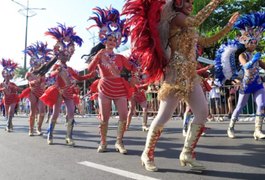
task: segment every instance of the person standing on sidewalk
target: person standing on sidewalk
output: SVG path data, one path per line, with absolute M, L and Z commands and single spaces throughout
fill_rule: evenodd
M 106 138 L 108 129 L 108 125 L 111 112 L 111 104 L 113 100 L 117 109 L 119 116 L 117 135 L 115 146 L 116 151 L 118 151 L 123 154 L 128 153 L 123 143 L 123 137 L 125 130 L 126 126 L 126 122 L 128 110 L 127 100 L 131 95 L 131 88 L 129 84 L 125 79 L 121 77 L 121 72 L 124 67 L 131 72 L 136 70 L 133 65 L 129 63 L 129 60 L 122 55 L 114 53 L 114 48 L 117 48 L 121 43 L 121 39 L 125 38 L 123 42 L 124 44 L 127 40 L 127 29 L 123 29 L 124 20 L 120 20 L 120 16 L 119 12 L 115 9 L 111 7 L 108 9 L 102 9 L 98 7 L 94 9 L 94 13 L 98 16 L 89 18 L 96 21 L 96 26 L 100 27 L 99 37 L 101 42 L 97 46 L 92 49 L 90 54 L 95 54 L 91 57 L 92 61 L 88 64 L 88 71 L 92 72 L 98 69 L 100 75 L 100 79 L 92 84 L 92 87 L 97 87 L 98 94 L 99 114 L 100 125 L 99 126 L 101 139 L 100 144 L 97 150 L 99 153 L 107 151 L 107 143 Z M 136 75 L 132 72 L 132 79 Z
M 154 150 L 157 142 L 161 134 L 165 123 L 169 120 L 176 108 L 180 100 L 183 99 L 188 102 L 194 115 L 193 123 L 190 123 L 182 151 L 179 158 L 181 166 L 185 166 L 189 165 L 192 169 L 201 170 L 206 169 L 201 163 L 197 161 L 194 155 L 194 151 L 197 143 L 203 131 L 208 114 L 207 102 L 197 76 L 196 69 L 197 65 L 196 60 L 196 48 L 197 44 L 206 47 L 212 44 L 224 36 L 232 27 L 238 15 L 237 13 L 233 15 L 226 27 L 213 37 L 207 38 L 199 36 L 196 30 L 204 21 L 217 7 L 221 0 L 213 0 L 196 15 L 191 17 L 193 6 L 193 0 L 167 0 L 163 1 L 151 0 L 128 0 L 125 4 L 123 13 L 131 18 L 128 21 L 127 26 L 131 27 L 132 52 L 141 63 L 149 78 L 150 82 L 155 81 L 159 81 L 163 75 L 165 79 L 159 91 L 160 104 L 157 116 L 152 122 L 147 135 L 145 147 L 141 157 L 142 164 L 147 171 L 157 171 L 158 169 L 154 162 Z
M 13 129 L 13 125 L 12 120 L 14 116 L 15 107 L 19 100 L 18 92 L 19 88 L 15 83 L 9 81 L 14 77 L 14 72 L 17 67 L 18 64 L 14 62 L 14 61 L 10 59 L 6 59 L 2 58 L 2 59 L 0 62 L 3 68 L 2 72 L 2 76 L 4 79 L 5 80 L 1 83 L 0 84 L 0 92 L 3 92 L 4 96 L 3 97 L 3 101 L 5 109 L 5 116 L 7 120 L 7 124 L 5 129 L 7 132 L 11 132 Z

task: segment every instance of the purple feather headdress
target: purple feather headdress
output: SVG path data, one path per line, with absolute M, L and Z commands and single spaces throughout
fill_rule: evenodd
M 111 7 L 106 9 L 102 9 L 99 7 L 93 8 L 94 12 L 92 13 L 96 15 L 96 16 L 91 17 L 87 20 L 93 20 L 97 23 L 96 24 L 89 27 L 86 29 L 89 29 L 93 27 L 97 27 L 100 28 L 99 34 L 99 38 L 102 44 L 103 43 L 105 42 L 108 36 L 114 36 L 117 40 L 117 48 L 121 43 L 125 44 L 126 43 L 128 39 L 129 29 L 124 27 L 125 19 L 121 20 L 120 19 L 120 14 L 118 10 L 114 8 Z
M 50 27 L 46 33 L 45 31 L 45 35 L 47 35 L 51 36 L 58 41 L 66 43 L 65 44 L 65 46 L 70 43 L 75 43 L 79 46 L 81 46 L 83 42 L 83 41 L 80 37 L 75 34 L 77 33 L 73 31 L 74 27 L 66 27 L 65 25 L 58 23 L 58 27 L 51 28 Z
M 256 13 L 247 14 L 240 17 L 236 22 L 234 26 L 234 28 L 239 30 L 241 32 L 241 36 L 239 40 L 242 44 L 246 44 L 253 40 L 258 42 L 259 41 L 261 40 L 263 31 L 264 31 L 265 27 L 265 12 L 254 12 Z
M 14 76 L 14 72 L 18 65 L 18 64 L 14 62 L 14 61 L 10 59 L 6 59 L 2 58 L 2 61 L 1 59 L 0 63 L 2 66 L 3 67 L 2 74 L 3 77 L 9 76 L 13 77 Z
M 31 45 L 26 48 L 24 52 L 28 54 L 31 57 L 30 62 L 30 66 L 32 67 L 37 66 L 44 63 L 48 62 L 51 58 L 50 56 L 52 51 L 52 50 L 47 48 L 47 43 L 43 44 L 45 43 L 38 41 L 36 43 Z
M 76 35 L 76 32 L 74 32 L 74 27 L 66 27 L 65 25 L 58 23 L 58 26 L 53 28 L 49 28 L 47 32 L 45 32 L 45 35 L 48 35 L 52 37 L 57 40 L 57 43 L 54 48 L 54 52 L 56 55 L 60 53 L 64 54 L 63 55 L 71 57 L 71 56 L 74 52 L 74 47 L 76 43 L 79 46 L 81 46 L 83 42 L 83 41 L 80 37 Z

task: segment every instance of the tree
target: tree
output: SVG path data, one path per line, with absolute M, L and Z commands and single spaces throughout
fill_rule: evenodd
M 23 78 L 24 79 L 27 72 L 28 72 L 29 68 L 23 69 L 25 68 L 19 67 L 15 70 L 15 73 L 14 78 Z
M 204 36 L 208 37 L 218 32 L 219 31 L 226 25 L 230 18 L 233 13 L 238 11 L 240 14 L 244 14 L 252 12 L 263 11 L 265 11 L 265 1 L 263 0 L 225 0 L 225 1 L 220 4 L 220 5 L 200 27 L 199 30 L 200 34 L 204 35 Z M 210 48 L 205 49 L 205 53 L 210 59 L 214 59 L 215 53 L 215 52 L 224 41 L 227 41 L 227 39 L 234 39 L 238 33 L 239 32 L 235 30 L 231 30 L 227 35 L 227 36 L 222 39 L 212 47 Z M 194 8 L 194 14 L 195 14 L 206 5 L 211 1 L 209 0 L 201 0 L 199 1 L 195 1 L 193 6 Z M 264 49 L 265 45 L 264 41 L 259 44 L 258 50 L 259 49 Z

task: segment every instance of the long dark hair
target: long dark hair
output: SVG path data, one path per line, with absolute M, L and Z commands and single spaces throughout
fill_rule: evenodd
M 86 58 L 87 56 L 86 63 L 92 62 L 91 61 L 92 59 L 100 50 L 105 48 L 105 45 L 100 42 L 101 43 L 99 43 L 91 49 L 90 54 L 88 54 L 86 55 L 86 54 L 81 57 L 82 58 L 86 56 Z

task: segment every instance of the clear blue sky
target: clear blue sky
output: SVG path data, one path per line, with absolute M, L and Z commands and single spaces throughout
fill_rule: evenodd
M 57 26 L 57 22 L 64 23 L 68 26 L 75 26 L 75 30 L 77 33 L 84 41 L 82 47 L 76 47 L 76 51 L 71 60 L 68 64 L 74 68 L 80 70 L 85 68 L 84 60 L 80 58 L 83 54 L 88 54 L 93 45 L 92 38 L 94 34 L 96 37 L 95 41 L 98 42 L 98 35 L 97 37 L 98 28 L 93 28 L 89 32 L 85 29 L 95 22 L 92 21 L 88 22 L 87 20 L 92 14 L 92 8 L 98 6 L 102 8 L 111 6 L 121 11 L 124 1 L 125 0 L 29 0 L 29 8 L 46 8 L 46 10 L 34 10 L 36 15 L 28 18 L 28 39 L 27 44 L 29 45 L 38 41 L 48 42 L 49 48 L 52 48 L 55 42 L 50 37 L 44 36 L 44 33 L 48 28 Z M 25 45 L 25 37 L 26 17 L 17 11 L 23 8 L 10 0 L 1 0 L 0 5 L 0 22 L 1 26 L 0 41 L 1 39 L 0 48 L 0 58 L 10 58 L 19 63 L 23 68 L 24 60 L 24 56 L 23 52 Z M 27 0 L 15 0 L 21 4 L 27 6 Z M 29 66 L 29 57 L 27 57 L 27 66 Z

